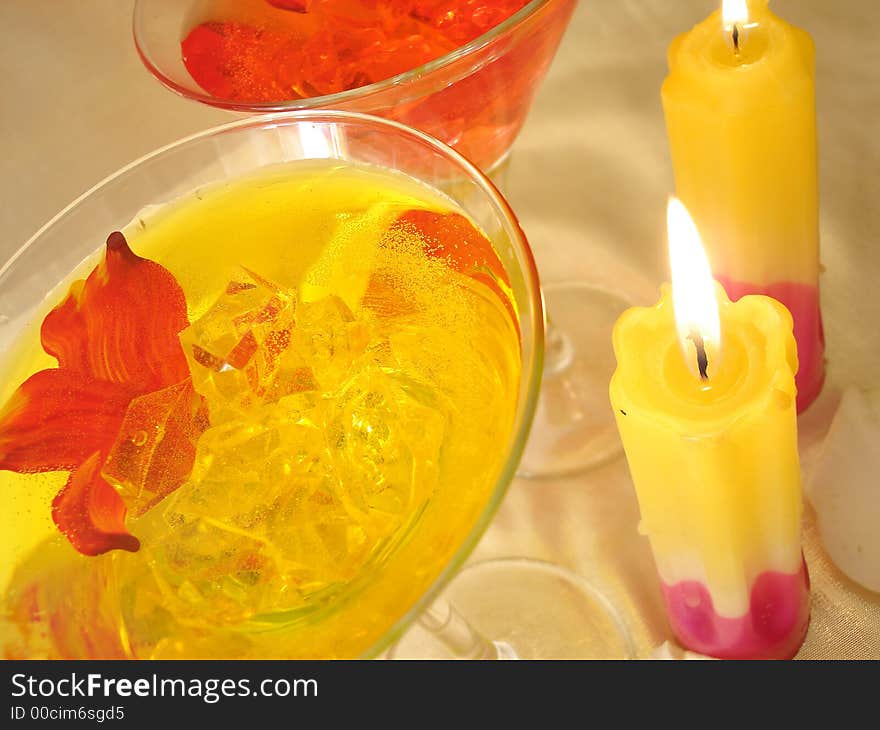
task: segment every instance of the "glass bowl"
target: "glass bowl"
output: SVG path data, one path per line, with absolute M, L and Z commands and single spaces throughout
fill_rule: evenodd
M 339 93 L 310 98 L 271 102 L 231 101 L 213 97 L 196 84 L 182 62 L 180 43 L 192 27 L 206 20 L 205 9 L 212 5 L 201 0 L 136 0 L 132 26 L 136 48 L 147 69 L 168 88 L 189 99 L 233 111 L 253 113 L 315 108 L 330 108 L 367 113 L 393 119 L 423 131 L 452 146 L 483 170 L 490 171 L 503 160 L 524 122 L 535 93 L 552 60 L 575 7 L 576 0 L 533 0 L 512 16 L 474 40 L 426 64 L 381 81 Z
M 73 271 L 84 273 L 94 261 L 95 251 L 111 231 L 124 230 L 149 206 L 165 204 L 202 187 L 250 175 L 265 167 L 315 158 L 338 159 L 396 169 L 442 192 L 454 200 L 490 237 L 507 272 L 521 323 L 521 373 L 513 427 L 506 442 L 500 445 L 493 484 L 486 484 L 485 499 L 469 514 L 455 515 L 462 525 L 456 544 L 425 546 L 412 536 L 397 551 L 446 550 L 442 569 L 415 571 L 397 600 L 364 617 L 351 608 L 375 587 L 361 584 L 356 600 L 347 602 L 334 614 L 330 608 L 322 620 L 337 631 L 360 631 L 356 656 L 374 656 L 389 645 L 457 571 L 486 528 L 516 470 L 534 412 L 543 356 L 543 313 L 538 278 L 531 252 L 511 209 L 486 176 L 454 150 L 422 133 L 391 121 L 350 112 L 309 110 L 252 117 L 193 135 L 154 152 L 119 170 L 80 197 L 37 232 L 0 270 L 0 347 L 8 358 L 11 344 L 24 327 L 38 322 L 57 299 L 45 296 Z M 0 546 L 7 568 L 0 577 L 0 589 L 5 595 L 12 570 L 27 574 L 26 561 L 38 544 L 73 552 L 62 538 L 46 541 L 48 534 L 59 538 L 48 517 L 53 494 L 36 491 L 21 495 L 6 494 L 0 516 Z M 74 626 L 79 643 L 53 653 L 64 656 L 139 657 L 128 641 L 119 642 L 127 627 L 113 626 L 103 632 L 95 625 L 97 610 L 83 616 L 66 578 L 58 580 L 59 604 L 71 603 L 68 624 Z M 295 655 L 331 656 L 337 653 L 327 648 L 289 652 L 282 648 L 285 632 L 292 630 L 283 616 L 273 615 L 269 620 L 252 622 L 241 631 L 250 641 L 238 656 L 275 657 Z M 47 531 L 34 539 L 17 523 L 24 511 L 44 510 Z M 0 646 L 9 654 L 11 614 L 0 612 Z M 158 656 L 211 656 L 210 645 L 196 651 L 163 651 Z M 9 383 L 3 387 L 3 404 L 9 397 Z M 109 635 L 110 644 L 102 644 L 101 634 Z

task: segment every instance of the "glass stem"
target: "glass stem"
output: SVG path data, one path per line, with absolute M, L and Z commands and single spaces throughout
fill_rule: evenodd
M 546 318 L 545 335 L 544 378 L 551 377 L 565 370 L 570 364 L 575 354 L 570 340 L 565 333 L 555 326 L 549 316 Z
M 478 632 L 449 602 L 442 598 L 434 602 L 419 618 L 419 623 L 430 632 L 458 659 L 474 659 L 504 660 L 518 658 L 513 648 L 504 642 L 491 641 Z

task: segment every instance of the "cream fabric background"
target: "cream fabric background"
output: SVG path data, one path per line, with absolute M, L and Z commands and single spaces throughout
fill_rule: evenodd
M 665 276 L 664 210 L 672 181 L 659 95 L 668 42 L 718 5 L 712 0 L 581 0 L 564 42 L 514 150 L 508 180 L 509 196 L 533 245 L 544 282 L 577 279 L 620 289 L 637 302 L 652 303 Z M 0 17 L 0 260 L 5 260 L 52 215 L 107 174 L 156 147 L 197 130 L 233 119 L 232 115 L 183 100 L 163 89 L 142 67 L 130 39 L 131 0 L 1 0 Z M 880 251 L 880 42 L 880 7 L 872 0 L 773 0 L 776 12 L 812 33 L 817 43 L 817 81 L 822 201 L 823 297 L 830 377 L 823 396 L 801 420 L 803 467 L 808 471 L 844 386 L 876 387 L 880 351 Z M 576 570 L 607 593 L 628 620 L 641 656 L 668 638 L 648 543 L 636 533 L 638 509 L 622 458 L 584 475 L 554 482 L 516 482 L 472 559 L 516 555 L 546 559 Z M 828 564 L 808 511 L 806 553 L 813 581 L 813 621 L 801 657 L 880 658 L 880 596 L 861 591 Z

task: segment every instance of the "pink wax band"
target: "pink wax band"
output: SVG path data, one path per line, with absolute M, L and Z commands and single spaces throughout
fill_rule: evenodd
M 725 659 L 792 659 L 802 645 L 808 626 L 810 613 L 809 578 L 806 566 L 804 562 L 795 574 L 767 571 L 758 576 L 752 585 L 749 610 L 740 617 L 721 617 L 715 610 L 710 592 L 701 581 L 682 581 L 673 585 L 661 583 L 669 620 L 675 635 L 684 648 L 709 656 Z
M 824 361 L 825 341 L 820 306 L 818 286 L 786 281 L 763 285 L 737 281 L 722 275 L 715 275 L 724 287 L 731 301 L 736 301 L 747 294 L 761 294 L 772 297 L 787 307 L 793 318 L 799 366 L 795 378 L 797 390 L 797 412 L 802 412 L 817 398 L 822 389 L 825 375 Z

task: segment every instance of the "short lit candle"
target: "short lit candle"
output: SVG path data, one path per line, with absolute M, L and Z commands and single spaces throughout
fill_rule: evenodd
M 721 658 L 790 658 L 803 642 L 809 618 L 809 584 L 801 549 L 802 502 L 797 440 L 794 375 L 798 366 L 790 312 L 777 301 L 765 296 L 745 296 L 733 304 L 712 277 L 695 227 L 683 205 L 673 199 L 668 210 L 672 286 L 664 285 L 660 302 L 653 308 L 630 308 L 616 323 L 613 338 L 618 367 L 611 381 L 610 395 L 641 510 L 641 530 L 650 540 L 672 629 L 684 648 Z
M 800 367 L 796 379 L 800 411 L 819 394 L 824 378 L 824 341 L 819 304 L 819 257 L 816 119 L 814 93 L 814 45 L 809 35 L 772 14 L 765 0 L 724 0 L 722 9 L 674 41 L 669 50 L 669 71 L 662 94 L 677 192 L 705 236 L 715 274 L 733 300 L 745 294 L 766 294 L 783 302 L 793 315 Z

